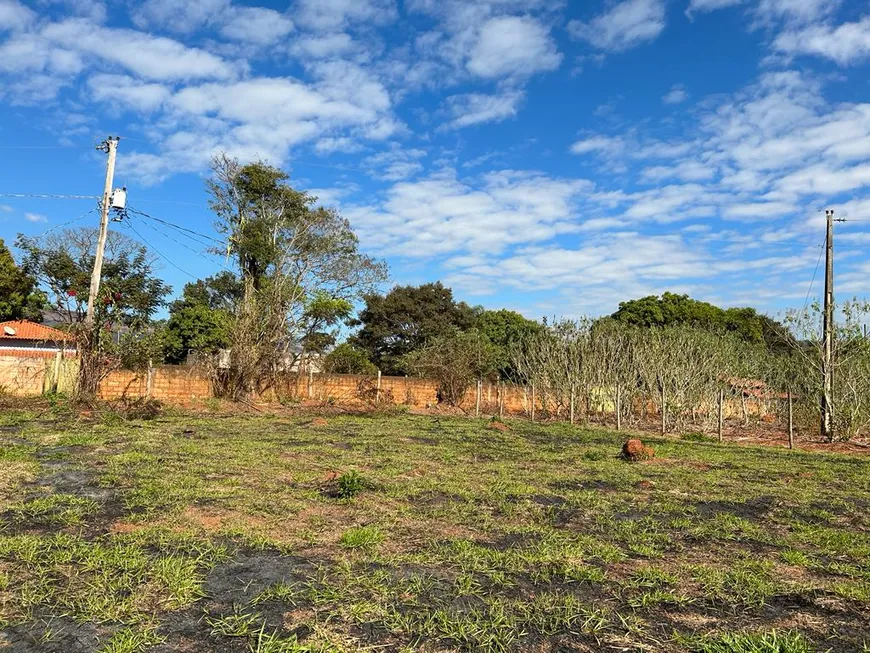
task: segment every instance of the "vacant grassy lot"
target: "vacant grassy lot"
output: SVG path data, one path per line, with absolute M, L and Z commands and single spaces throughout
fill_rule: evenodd
M 632 465 L 617 458 L 623 437 L 612 432 L 514 422 L 506 433 L 490 429 L 486 421 L 412 416 L 213 416 L 164 415 L 148 421 L 125 420 L 111 413 L 85 420 L 18 409 L 3 412 L 0 421 L 0 649 L 14 651 L 259 651 L 264 653 L 319 651 L 783 651 L 870 651 L 870 458 L 719 445 L 707 442 L 647 440 L 656 448 L 656 460 Z

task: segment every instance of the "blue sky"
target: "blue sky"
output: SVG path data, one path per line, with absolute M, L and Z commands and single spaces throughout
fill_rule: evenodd
M 620 301 L 670 289 L 723 305 L 753 305 L 774 314 L 803 304 L 821 252 L 825 206 L 850 221 L 836 226 L 838 296 L 864 296 L 870 288 L 870 264 L 864 255 L 870 227 L 870 3 L 845 0 L 625 0 L 618 2 L 531 0 L 301 0 L 257 4 L 227 0 L 198 1 L 0 0 L 0 195 L 0 236 L 10 242 L 18 232 L 34 235 L 80 217 L 95 206 L 93 200 L 18 198 L 8 194 L 98 195 L 102 188 L 104 158 L 93 146 L 111 133 L 121 135 L 116 186 L 127 185 L 132 208 L 211 234 L 203 182 L 211 155 L 222 150 L 246 160 L 264 158 L 291 171 L 294 185 L 312 191 L 351 220 L 367 253 L 387 258 L 396 284 L 442 280 L 469 303 L 517 309 L 531 317 L 610 313 Z M 175 288 L 221 268 L 201 247 L 139 216 L 117 228 L 145 241 L 162 256 L 161 271 Z M 92 212 L 73 224 L 97 224 Z M 811 296 L 819 295 L 820 270 Z

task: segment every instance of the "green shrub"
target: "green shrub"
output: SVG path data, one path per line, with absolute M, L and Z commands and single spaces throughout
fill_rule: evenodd
M 337 490 L 336 494 L 338 498 L 348 499 L 352 498 L 360 494 L 368 485 L 362 475 L 355 470 L 352 470 L 341 475 L 337 480 Z

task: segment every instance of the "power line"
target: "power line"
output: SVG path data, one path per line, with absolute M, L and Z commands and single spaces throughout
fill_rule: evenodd
M 216 259 L 208 257 L 201 252 L 194 249 L 182 242 L 176 239 L 169 234 L 147 223 L 145 223 L 147 227 L 176 244 L 184 248 L 210 263 L 215 263 L 224 269 L 232 272 L 232 270 Z
M 175 231 L 180 235 L 199 245 L 206 247 L 212 246 L 210 242 L 182 232 Z M 133 214 L 147 221 L 148 226 L 156 231 L 158 231 L 171 240 L 176 240 L 164 232 L 155 229 L 150 223 L 154 219 L 138 214 Z M 153 221 L 157 224 L 164 224 L 164 223 L 157 221 Z
M 139 233 L 131 223 L 127 223 L 127 227 L 131 229 L 142 241 L 146 245 L 167 262 L 181 272 L 186 275 L 195 280 L 199 278 L 183 269 L 169 258 L 163 254 Z
M 97 211 L 99 207 L 94 207 L 85 213 L 76 218 L 60 224 L 51 227 L 45 231 L 40 234 L 35 237 L 40 238 L 55 230 L 69 225 L 79 221 L 83 219 L 93 213 Z
M 35 194 L 13 193 L 0 193 L 0 197 L 4 197 L 24 199 L 32 198 L 43 199 L 71 199 L 75 200 L 94 199 L 100 199 L 100 196 L 88 195 L 74 195 L 52 194 Z
M 810 284 L 809 285 L 807 293 L 803 307 L 801 313 L 805 312 L 808 304 L 808 300 L 811 293 L 812 289 L 814 283 L 820 263 L 822 255 L 825 251 L 825 242 L 824 240 L 821 246 L 820 244 L 820 251 Z
M 223 244 L 223 242 L 210 236 L 201 233 L 148 214 L 132 207 L 128 207 L 128 211 L 141 216 L 152 220 L 182 232 L 206 239 L 218 244 Z

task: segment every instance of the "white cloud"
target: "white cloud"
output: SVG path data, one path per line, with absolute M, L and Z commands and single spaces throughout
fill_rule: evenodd
M 534 19 L 526 17 L 504 16 L 488 20 L 482 27 L 476 43 L 470 53 L 467 68 L 472 74 L 486 78 L 494 78 L 510 76 L 528 76 L 539 72 L 555 70 L 560 65 L 562 57 L 547 29 Z
M 261 45 L 266 45 L 278 41 L 290 33 L 294 28 L 293 22 L 285 15 L 275 10 L 259 7 L 233 7 L 223 15 L 223 24 L 219 31 L 224 37 L 234 40 Z
M 236 76 L 237 68 L 218 57 L 197 48 L 189 48 L 174 40 L 163 37 L 158 37 L 132 30 L 100 27 L 81 19 L 69 19 L 61 22 L 49 24 L 42 30 L 41 35 L 50 42 L 76 52 L 93 55 L 107 62 L 117 64 L 142 77 L 154 80 L 186 80 L 208 78 L 226 79 Z
M 221 15 L 230 5 L 230 0 L 199 0 L 192 2 L 185 0 L 144 0 L 137 3 L 131 14 L 134 24 L 142 28 L 153 27 L 159 27 L 177 33 L 184 34 L 193 32 L 205 26 Z
M 107 15 L 107 9 L 105 3 L 101 0 L 41 0 L 41 4 L 58 5 L 62 6 L 73 15 L 84 18 L 96 23 L 100 23 L 105 22 Z
M 664 95 L 662 99 L 665 104 L 678 104 L 684 102 L 688 97 L 688 93 L 684 85 L 680 84 L 676 84 L 670 88 L 668 93 Z
M 355 50 L 357 47 L 350 36 L 345 33 L 330 34 L 317 36 L 309 36 L 297 39 L 293 42 L 293 47 L 295 51 L 305 56 L 316 58 L 328 58 L 338 56 Z
M 316 143 L 315 150 L 321 154 L 328 154 L 336 152 L 349 153 L 360 151 L 362 147 L 358 141 L 348 137 L 326 137 L 321 139 Z
M 47 222 L 47 218 L 40 214 L 28 212 L 24 214 L 24 218 L 29 222 L 34 223 L 40 223 Z
M 297 0 L 295 18 L 301 24 L 316 31 L 339 31 L 350 25 L 357 25 L 369 23 L 381 25 L 389 23 L 396 19 L 397 15 L 395 0 Z
M 788 55 L 806 55 L 817 56 L 829 59 L 841 66 L 846 66 L 859 63 L 870 57 L 870 15 L 857 22 L 845 23 L 835 27 L 828 25 L 816 25 L 798 30 L 784 32 L 778 35 L 773 44 L 773 49 Z
M 759 0 L 755 12 L 758 21 L 764 24 L 771 24 L 781 21 L 791 24 L 810 24 L 835 12 L 841 4 L 843 0 Z
M 0 205 L 0 213 L 9 213 L 14 212 L 14 208 L 8 205 Z
M 279 41 L 294 29 L 293 23 L 288 16 L 274 9 L 236 5 L 229 0 L 197 0 L 193 2 L 185 0 L 147 0 L 139 3 L 132 12 L 133 23 L 142 28 L 157 27 L 179 34 L 189 34 L 207 28 L 216 29 L 224 38 L 256 45 L 266 45 Z
M 13 36 L 0 45 L 0 71 L 12 73 L 25 73 L 44 72 L 59 76 L 73 75 L 83 70 L 84 64 L 79 54 L 55 46 L 35 35 L 27 33 L 22 33 Z
M 405 127 L 392 114 L 392 102 L 385 88 L 363 68 L 347 62 L 331 61 L 310 66 L 310 74 L 315 81 L 311 84 L 290 78 L 256 77 L 230 82 L 214 82 L 186 86 L 166 97 L 157 85 L 147 88 L 127 88 L 130 104 L 140 102 L 140 111 L 159 105 L 160 111 L 154 125 L 159 134 L 160 147 L 157 153 L 138 152 L 125 157 L 126 172 L 148 183 L 157 183 L 171 173 L 201 171 L 214 153 L 224 150 L 245 161 L 262 158 L 279 165 L 285 162 L 289 149 L 311 140 L 319 153 L 357 151 L 364 140 L 381 140 L 401 132 Z
M 685 14 L 691 18 L 696 13 L 705 13 L 737 5 L 742 4 L 744 0 L 691 0 Z
M 423 166 L 419 161 L 427 156 L 427 151 L 416 148 L 405 149 L 394 144 L 390 149 L 368 157 L 363 161 L 363 165 L 373 177 L 388 181 L 396 181 L 408 178 L 423 170 Z
M 569 22 L 568 31 L 574 38 L 584 40 L 600 50 L 617 52 L 627 50 L 657 38 L 665 27 L 665 0 L 624 0 L 588 23 L 584 23 L 576 20 Z
M 0 0 L 0 30 L 17 30 L 25 27 L 35 21 L 37 15 L 33 11 L 15 0 Z
M 658 182 L 667 179 L 679 179 L 687 181 L 702 181 L 712 179 L 715 175 L 715 168 L 696 160 L 684 160 L 674 165 L 668 166 L 654 166 L 644 169 L 641 175 L 644 180 L 654 182 Z
M 595 135 L 579 140 L 572 144 L 570 149 L 573 154 L 584 154 L 596 152 L 606 155 L 616 155 L 622 153 L 625 148 L 625 143 L 623 139 L 619 137 L 610 137 L 599 135 Z
M 121 75 L 99 74 L 88 78 L 88 85 L 94 98 L 107 102 L 111 106 L 122 104 L 131 109 L 144 112 L 150 112 L 156 110 L 170 98 L 170 89 L 161 84 L 141 82 L 129 76 Z
M 593 185 L 588 181 L 553 178 L 542 173 L 506 170 L 488 174 L 479 179 L 459 180 L 451 169 L 421 180 L 396 184 L 388 190 L 383 204 L 373 206 L 342 206 L 343 213 L 350 218 L 365 245 L 380 252 L 411 257 L 429 257 L 456 252 L 499 252 L 511 244 L 547 241 L 559 234 L 578 231 L 575 203 L 581 195 L 590 191 Z
M 447 124 L 447 128 L 460 128 L 484 123 L 497 122 L 516 116 L 524 95 L 521 91 L 510 91 L 506 93 L 492 95 L 476 93 L 451 96 L 447 98 L 447 108 L 453 119 Z

